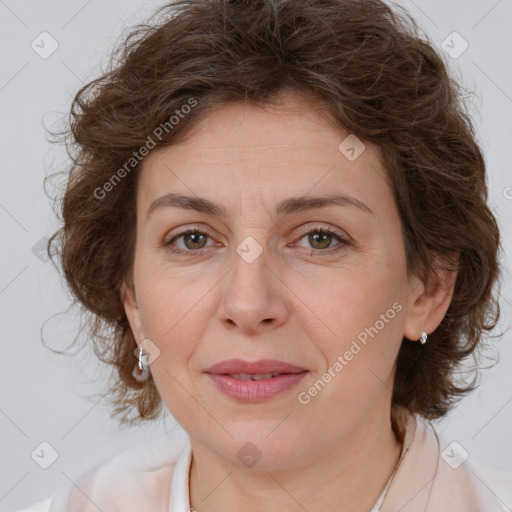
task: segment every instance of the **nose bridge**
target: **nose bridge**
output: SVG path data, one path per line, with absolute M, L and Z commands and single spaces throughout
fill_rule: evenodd
M 270 252 L 272 220 L 270 213 L 265 206 L 266 202 L 261 193 L 252 193 L 249 189 L 240 194 L 240 207 L 238 217 L 235 223 L 235 234 L 236 240 L 235 251 L 233 255 L 234 275 L 249 281 L 256 275 L 261 276 L 257 279 L 263 280 L 268 269 L 266 265 L 271 265 L 272 256 Z
M 263 240 L 263 236 L 249 235 L 244 238 L 235 248 L 233 256 L 233 269 L 229 280 L 230 290 L 230 296 L 237 299 L 239 309 L 245 304 L 252 308 L 262 305 L 257 303 L 268 300 L 268 295 L 272 293 L 268 288 L 269 282 L 268 277 L 270 260 L 272 259 L 269 248 L 268 239 Z
M 281 291 L 273 269 L 273 258 L 267 236 L 248 235 L 236 246 L 232 256 L 232 269 L 224 287 L 222 301 L 219 311 L 221 321 L 238 326 L 241 330 L 254 331 L 268 324 L 279 324 L 283 322 L 287 310 L 284 296 Z

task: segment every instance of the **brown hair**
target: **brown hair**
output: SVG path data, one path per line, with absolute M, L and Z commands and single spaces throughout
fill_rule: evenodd
M 135 196 L 141 149 L 150 138 L 155 147 L 171 145 L 183 139 L 207 111 L 230 101 L 249 101 L 256 105 L 267 105 L 286 87 L 326 106 L 331 120 L 357 137 L 377 145 L 386 169 L 403 225 L 408 272 L 423 276 L 437 269 L 436 261 L 449 270 L 459 269 L 454 294 L 446 316 L 424 346 L 404 339 L 399 352 L 392 400 L 429 419 L 442 418 L 461 395 L 476 388 L 477 368 L 472 368 L 472 382 L 457 382 L 457 372 L 463 360 L 480 348 L 484 332 L 495 328 L 501 313 L 492 289 L 501 272 L 497 257 L 501 242 L 497 222 L 487 204 L 485 165 L 459 85 L 449 76 L 445 62 L 406 11 L 378 0 L 180 0 L 163 6 L 155 13 L 156 23 L 138 25 L 112 53 L 108 70 L 79 90 L 72 103 L 68 128 L 60 133 L 72 160 L 66 188 L 60 201 L 63 225 L 49 240 L 49 253 L 59 255 L 65 278 L 77 304 L 83 306 L 96 354 L 119 372 L 109 392 L 115 415 L 124 424 L 157 417 L 163 405 L 152 377 L 140 384 L 132 376 L 136 346 L 120 297 L 120 284 L 125 277 L 131 282 L 135 235 Z M 459 267 L 452 266 L 449 256 L 460 253 Z M 173 114 L 180 122 L 169 122 Z

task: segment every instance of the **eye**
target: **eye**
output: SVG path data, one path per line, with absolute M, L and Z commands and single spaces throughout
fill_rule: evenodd
M 319 226 L 304 233 L 300 240 L 306 239 L 306 242 L 314 249 L 307 254 L 311 255 L 320 254 L 324 255 L 333 253 L 343 249 L 346 245 L 350 245 L 348 241 L 339 234 L 329 228 Z M 331 243 L 338 239 L 338 243 L 333 246 Z
M 317 226 L 307 231 L 301 236 L 300 240 L 307 239 L 307 242 L 313 250 L 308 252 L 308 255 L 328 255 L 342 250 L 345 246 L 350 245 L 350 242 L 333 230 L 329 228 L 321 226 Z M 204 251 L 208 246 L 207 241 L 209 237 L 208 233 L 197 228 L 193 228 L 175 235 L 168 241 L 163 243 L 163 246 L 173 254 L 192 256 L 202 255 Z M 182 247 L 176 247 L 174 244 L 181 240 Z M 333 246 L 332 244 L 337 240 L 339 242 Z M 213 241 L 210 246 L 215 244 Z
M 195 255 L 202 254 L 204 248 L 207 247 L 206 242 L 209 237 L 208 233 L 204 232 L 197 228 L 193 228 L 176 235 L 163 244 L 172 254 Z M 175 248 L 172 244 L 179 239 L 183 239 L 184 248 Z

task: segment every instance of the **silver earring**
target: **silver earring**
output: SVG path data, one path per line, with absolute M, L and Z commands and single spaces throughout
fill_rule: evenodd
M 420 344 L 425 344 L 428 338 L 428 336 L 426 332 L 424 331 L 421 335 L 420 340 L 418 340 L 422 343 Z
M 142 382 L 148 379 L 149 375 L 149 364 L 148 362 L 147 355 L 139 345 L 138 361 L 133 370 L 132 375 L 137 381 Z

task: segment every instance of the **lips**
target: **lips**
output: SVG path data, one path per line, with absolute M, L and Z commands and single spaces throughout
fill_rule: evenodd
M 263 402 L 292 389 L 309 373 L 307 369 L 278 360 L 271 360 L 267 359 L 251 362 L 238 359 L 231 359 L 215 364 L 205 372 L 218 389 L 224 394 L 239 402 L 252 403 Z
M 229 359 L 216 364 L 206 370 L 206 373 L 217 375 L 226 375 L 243 380 L 247 380 L 251 379 L 256 380 L 273 377 L 282 374 L 298 374 L 307 370 L 301 367 L 277 360 L 264 359 L 252 362 L 246 361 L 239 359 Z
M 242 379 L 234 378 L 228 374 L 220 374 L 206 373 L 207 377 L 212 381 L 217 389 L 230 398 L 238 402 L 247 403 L 258 403 L 267 401 L 278 395 L 282 394 L 295 388 L 309 372 L 306 370 L 296 373 L 283 373 L 274 377 L 266 378 L 266 375 L 262 375 L 261 379 L 257 378 L 250 374 L 246 374 L 250 379 Z

